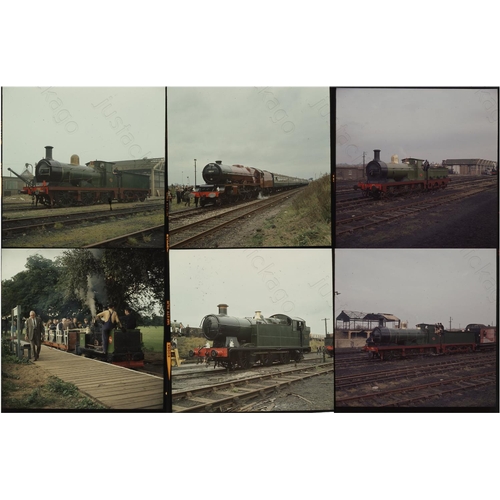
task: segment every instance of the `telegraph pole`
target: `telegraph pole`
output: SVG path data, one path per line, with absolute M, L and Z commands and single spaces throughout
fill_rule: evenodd
M 325 318 L 321 320 L 324 321 L 325 321 L 325 339 L 327 334 L 328 333 L 327 330 L 327 321 L 329 320 L 328 318 Z
M 195 176 L 194 178 L 195 180 L 194 185 L 196 189 L 196 161 L 198 160 L 194 159 L 194 165 Z
M 449 325 L 449 330 L 451 330 L 451 325 L 452 317 L 450 317 L 450 322 L 449 320 L 450 327 Z

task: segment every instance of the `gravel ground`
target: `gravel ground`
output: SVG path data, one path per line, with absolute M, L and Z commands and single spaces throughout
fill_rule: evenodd
M 276 216 L 282 211 L 288 209 L 292 203 L 292 199 L 288 199 L 282 203 L 257 214 L 253 214 L 247 217 L 244 223 L 240 220 L 218 231 L 211 237 L 206 237 L 202 243 L 197 243 L 197 248 L 245 248 L 252 247 L 251 241 L 253 236 L 257 234 L 264 224 L 266 220 Z
M 498 241 L 498 192 L 493 189 L 457 202 L 442 205 L 431 210 L 402 218 L 393 222 L 358 231 L 351 234 L 336 237 L 336 248 L 496 248 Z
M 284 387 L 274 392 L 255 399 L 242 400 L 241 404 L 238 408 L 234 408 L 232 412 L 294 412 L 317 411 L 333 411 L 334 405 L 334 374 L 330 373 L 316 376 Z M 176 379 L 176 369 L 174 368 L 172 378 L 173 390 L 180 390 L 218 383 L 229 380 L 225 371 L 220 371 L 220 377 L 216 376 L 203 378 L 205 369 L 200 367 L 201 377 L 190 379 Z M 275 372 L 281 369 L 279 364 L 272 367 L 260 367 L 252 369 L 250 375 L 261 373 Z M 237 379 L 249 377 L 249 371 L 236 371 L 230 373 L 229 377 Z M 306 354 L 304 358 L 320 361 L 316 354 Z M 198 365 L 190 364 L 184 364 L 185 369 L 196 369 Z M 210 366 L 208 370 L 212 371 L 214 367 Z M 310 364 L 312 369 L 315 364 Z

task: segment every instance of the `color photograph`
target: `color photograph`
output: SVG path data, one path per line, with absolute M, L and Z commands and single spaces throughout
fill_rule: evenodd
M 169 87 L 167 91 L 169 223 L 170 248 L 331 247 L 331 199 L 330 100 L 328 87 L 247 87 L 181 88 Z
M 497 276 L 496 251 L 491 249 L 404 249 L 335 250 L 335 411 L 388 411 L 400 409 L 415 411 L 444 410 L 448 409 L 493 411 L 498 410 L 497 302 Z
M 498 88 L 406 88 L 340 88 L 336 90 L 337 99 L 336 118 L 336 248 L 497 248 L 498 242 Z
M 165 88 L 85 87 L 3 87 L 2 92 L 3 107 L 2 114 L 2 247 L 7 248 L 83 248 L 164 248 L 165 190 Z
M 2 411 L 37 410 L 121 410 L 162 411 L 163 405 L 164 273 L 164 250 L 119 249 L 2 249 Z
M 172 384 L 173 412 L 274 412 L 333 411 L 332 249 L 235 249 L 231 250 L 174 250 L 170 252 L 170 326 L 173 350 Z

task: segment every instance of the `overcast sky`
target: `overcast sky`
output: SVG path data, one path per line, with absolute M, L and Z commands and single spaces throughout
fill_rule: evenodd
M 1 267 L 2 271 L 1 279 L 4 280 L 10 279 L 18 273 L 26 270 L 25 266 L 28 257 L 37 254 L 52 261 L 57 257 L 62 255 L 65 250 L 63 249 L 2 249 L 1 254 L 2 263 Z
M 205 315 L 218 313 L 217 305 L 223 303 L 228 304 L 228 315 L 238 317 L 253 317 L 255 311 L 260 310 L 265 317 L 280 313 L 303 318 L 311 329 L 311 333 L 325 335 L 325 323 L 322 319 L 327 318 L 328 332 L 332 333 L 332 252 L 328 249 L 277 249 L 219 250 L 173 250 L 169 252 L 170 260 L 171 319 L 197 328 Z
M 312 87 L 306 88 L 290 87 L 170 88 L 167 93 L 168 141 L 168 167 L 169 183 L 182 183 L 194 185 L 194 159 L 197 160 L 197 184 L 203 184 L 201 173 L 206 164 L 219 160 L 228 165 L 238 164 L 302 178 L 314 178 L 330 171 L 330 124 L 329 91 L 327 87 Z
M 81 165 L 96 159 L 110 161 L 165 157 L 165 87 L 140 88 L 114 87 L 25 87 L 8 87 L 3 89 L 3 144 L 2 175 L 10 176 L 9 167 L 19 174 L 25 170 L 25 162 L 33 165 L 45 156 L 45 145 L 54 146 L 53 159 L 69 164 L 72 153 L 79 155 Z
M 388 162 L 393 154 L 398 154 L 400 160 L 406 157 L 414 157 L 440 163 L 445 159 L 476 158 L 497 161 L 498 109 L 498 90 L 458 89 L 337 89 L 336 142 L 337 140 L 336 163 L 361 164 L 363 151 L 367 153 L 366 162 L 373 160 L 373 149 L 381 149 L 381 160 Z
M 410 329 L 419 323 L 433 323 L 440 322 L 448 328 L 450 315 L 452 319 L 452 328 L 463 328 L 470 323 L 496 324 L 496 250 L 455 249 L 435 250 L 431 249 L 419 250 L 414 249 L 402 250 L 351 250 L 335 250 L 335 290 L 341 293 L 335 296 L 335 318 L 344 310 L 351 310 L 369 313 L 391 313 L 403 320 L 408 320 Z

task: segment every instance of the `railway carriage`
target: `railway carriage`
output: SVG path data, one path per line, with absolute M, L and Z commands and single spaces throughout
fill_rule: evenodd
M 139 368 L 144 366 L 144 354 L 142 348 L 142 335 L 140 329 L 129 329 L 125 331 L 115 329 L 111 330 L 108 341 L 107 355 L 102 352 L 102 334 L 99 328 L 71 328 L 58 332 L 48 332 L 42 344 L 72 353 L 105 361 L 114 364 L 130 368 Z
M 256 364 L 264 366 L 269 366 L 275 363 L 287 363 L 293 360 L 297 362 L 303 358 L 303 354 L 311 351 L 310 344 L 310 329 L 302 318 L 292 317 L 282 314 L 276 314 L 266 318 L 258 310 L 254 317 L 238 318 L 227 315 L 227 305 L 219 304 L 219 314 L 209 314 L 202 319 L 201 326 L 204 337 L 214 344 L 210 347 L 205 347 L 193 350 L 188 354 L 192 357 L 203 358 L 214 361 L 214 366 L 222 366 L 229 369 L 240 368 L 248 368 Z

